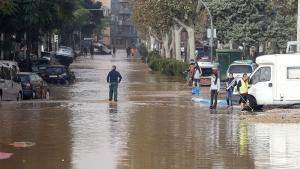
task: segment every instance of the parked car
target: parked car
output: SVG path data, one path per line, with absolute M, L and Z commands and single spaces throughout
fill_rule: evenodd
M 200 78 L 200 85 L 205 86 L 210 85 L 211 83 L 211 76 L 214 69 L 218 71 L 219 64 L 218 63 L 204 62 L 200 61 L 202 62 L 198 62 L 199 67 L 201 68 L 202 74 Z
M 49 60 L 46 58 L 41 58 L 33 62 L 32 68 L 32 72 L 35 73 L 36 73 L 41 76 L 45 71 L 50 64 L 50 60 Z
M 94 49 L 94 53 L 98 54 L 105 55 L 111 54 L 111 49 L 108 48 L 108 47 L 101 43 L 94 43 L 93 45 Z
M 0 63 L 0 99 L 3 100 L 12 100 L 21 101 L 23 97 L 23 94 L 21 85 L 20 81 L 21 82 L 17 75 L 17 73 L 15 69 L 13 69 L 5 64 Z
M 69 47 L 64 46 L 60 46 L 57 52 L 56 53 L 55 58 L 59 63 L 63 65 L 68 66 L 72 63 L 73 63 L 74 57 L 75 54 L 73 49 Z
M 300 96 L 298 92 L 300 89 L 300 54 L 280 54 L 276 55 L 271 55 L 261 56 L 256 59 L 256 62 L 260 65 L 250 77 L 249 100 L 250 106 L 253 108 L 259 108 L 264 105 L 289 105 L 300 104 Z
M 253 64 L 252 60 L 237 60 L 239 61 L 234 61 L 233 63 L 229 65 L 227 72 L 227 76 L 230 74 L 228 73 L 232 73 L 234 78 L 241 78 L 244 73 L 247 73 L 248 76 L 250 76 L 250 74 L 254 71 Z
M 47 84 L 38 74 L 29 72 L 22 72 L 17 75 L 20 77 L 23 91 L 23 98 L 26 99 L 49 99 L 50 97 L 50 91 Z
M 47 82 L 53 84 L 69 84 L 74 82 L 75 81 L 75 77 L 74 73 L 70 71 L 70 70 L 67 66 L 61 65 L 50 65 L 52 66 L 48 66 L 43 75 L 43 79 Z

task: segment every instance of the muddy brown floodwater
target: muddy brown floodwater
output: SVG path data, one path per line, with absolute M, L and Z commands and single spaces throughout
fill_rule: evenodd
M 238 112 L 228 112 L 223 108 L 219 108 L 218 112 L 210 112 L 205 104 L 192 103 L 190 93 L 180 78 L 168 77 L 150 72 L 145 65 L 135 58 L 126 58 L 125 52 L 119 51 L 117 57 L 105 56 L 95 56 L 94 60 L 80 58 L 71 66 L 77 77 L 77 82 L 70 86 L 51 87 L 51 101 L 0 102 L 0 152 L 13 153 L 10 159 L 0 160 L 0 169 L 124 169 L 243 169 L 264 168 L 293 169 L 300 168 L 300 124 L 245 123 L 241 121 Z M 108 86 L 106 82 L 106 75 L 112 64 L 117 65 L 117 69 L 122 73 L 124 80 L 119 87 L 119 103 L 111 103 L 107 101 Z M 9 144 L 23 141 L 33 143 L 31 147 L 14 147 Z

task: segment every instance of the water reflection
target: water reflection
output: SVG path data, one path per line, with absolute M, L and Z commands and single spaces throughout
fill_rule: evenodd
M 71 150 L 70 145 L 70 130 L 68 124 L 68 109 L 60 109 L 58 104 L 49 104 L 31 103 L 25 104 L 13 103 L 1 104 L 0 121 L 1 130 L 0 135 L 0 151 L 10 152 L 14 154 L 11 159 L 0 161 L 0 169 L 14 169 L 21 168 L 25 169 L 40 168 L 48 169 L 59 168 L 70 168 L 70 154 Z M 19 142 L 21 141 L 30 141 L 36 143 L 35 147 L 25 148 L 13 148 L 7 144 L 14 142 Z

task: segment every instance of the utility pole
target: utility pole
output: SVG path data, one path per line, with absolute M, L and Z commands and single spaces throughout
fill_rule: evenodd
M 207 5 L 201 0 L 200 1 L 204 6 L 208 12 L 210 19 L 211 34 L 210 41 L 210 46 L 211 50 L 210 48 L 211 52 L 210 50 L 211 57 L 210 60 L 212 64 L 213 62 L 213 53 L 214 41 L 213 37 L 214 39 L 214 33 L 213 18 L 211 12 Z
M 297 24 L 297 53 L 300 53 L 300 0 L 298 0 L 298 9 Z

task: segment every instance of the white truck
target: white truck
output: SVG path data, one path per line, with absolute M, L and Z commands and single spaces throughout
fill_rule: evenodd
M 300 54 L 277 54 L 273 55 L 268 55 L 257 57 L 256 61 L 259 66 L 252 74 L 250 77 L 249 99 L 249 103 L 252 108 L 259 108 L 265 105 L 291 105 L 300 104 L 300 96 L 299 92 L 300 88 Z

